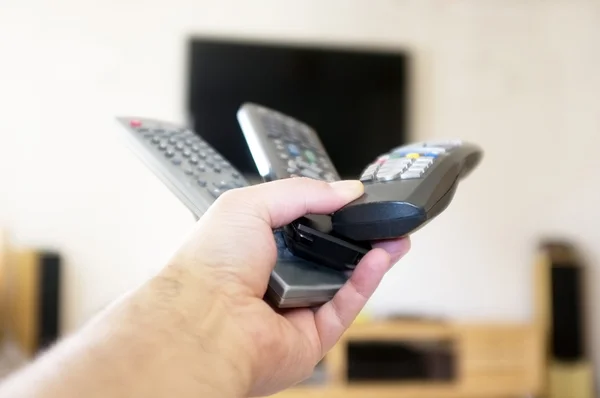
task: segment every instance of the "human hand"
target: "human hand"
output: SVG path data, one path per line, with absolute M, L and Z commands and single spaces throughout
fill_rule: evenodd
M 349 280 L 330 301 L 317 309 L 273 310 L 263 299 L 277 254 L 272 230 L 308 213 L 325 214 L 332 212 L 363 194 L 362 183 L 354 181 L 328 183 L 299 177 L 230 191 L 221 197 L 197 223 L 188 238 L 166 267 L 145 283 L 108 307 L 78 331 L 64 338 L 29 365 L 0 384 L 0 397 L 18 397 L 53 398 L 74 396 L 148 398 L 174 396 L 181 398 L 196 397 L 244 398 L 250 395 L 267 395 L 289 387 L 309 376 L 318 362 L 338 340 L 363 307 L 388 269 L 409 250 L 408 238 L 380 243 L 361 260 Z
M 177 298 L 173 302 L 173 309 L 185 314 L 187 325 L 201 325 L 198 338 L 209 337 L 210 345 L 214 345 L 217 354 L 245 385 L 243 390 L 250 395 L 267 395 L 289 387 L 309 376 L 320 359 L 331 349 L 362 309 L 387 271 L 409 250 L 410 244 L 408 238 L 377 243 L 358 265 L 350 279 L 331 301 L 316 309 L 297 309 L 286 311 L 274 311 L 263 299 L 277 255 L 272 229 L 287 224 L 305 214 L 329 214 L 363 194 L 363 186 L 358 180 L 330 183 L 302 178 L 292 178 L 230 191 L 219 198 L 197 223 L 189 237 L 159 278 L 167 286 L 178 286 Z M 213 319 L 211 326 L 206 326 L 206 318 Z

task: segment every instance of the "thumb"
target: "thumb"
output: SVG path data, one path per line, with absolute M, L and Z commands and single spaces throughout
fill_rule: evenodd
M 330 183 L 323 181 L 302 177 L 295 177 L 259 184 L 239 191 L 239 195 L 244 195 L 241 200 L 245 205 L 249 205 L 254 213 L 273 228 L 277 228 L 288 224 L 298 218 L 308 214 L 327 214 L 335 211 L 363 194 L 364 188 L 361 182 L 353 180 L 338 181 Z

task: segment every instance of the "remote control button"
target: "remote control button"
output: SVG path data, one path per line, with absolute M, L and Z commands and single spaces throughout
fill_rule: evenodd
M 300 169 L 300 174 L 306 177 L 314 179 L 321 180 L 321 177 L 319 173 L 317 173 L 310 169 L 302 169 L 301 171 Z
M 192 175 L 194 171 L 191 166 L 187 165 L 185 165 L 184 168 L 184 173 L 188 175 Z
M 198 164 L 199 160 L 197 156 L 191 156 L 190 159 L 190 163 L 193 164 Z
M 198 145 L 197 144 L 193 144 L 191 148 L 192 151 L 194 152 L 198 152 L 200 149 Z
M 216 187 L 209 187 L 207 188 L 209 192 L 214 198 L 218 198 L 223 192 L 222 190 Z
M 323 165 L 324 168 L 329 169 L 330 169 L 329 161 L 324 157 L 323 156 L 319 156 L 319 160 L 318 158 L 319 163 Z
M 305 150 L 304 153 L 305 158 L 307 158 L 309 162 L 314 163 L 316 163 L 316 156 L 314 152 L 310 150 Z
M 161 140 L 159 144 L 159 149 L 164 150 L 167 148 L 168 144 L 169 143 L 165 140 Z
M 172 136 L 171 136 L 168 141 L 171 144 L 176 144 L 177 142 L 177 138 Z
M 184 148 L 184 144 L 181 142 L 177 142 L 175 145 L 175 146 L 178 150 L 182 150 Z
M 430 167 L 433 163 L 433 161 L 431 160 L 422 160 L 420 159 L 413 163 L 414 164 L 410 167 L 422 167 L 426 169 Z
M 308 168 L 312 167 L 312 165 L 308 163 L 303 159 L 302 158 L 298 158 L 296 161 L 296 167 L 300 168 L 301 169 Z
M 376 174 L 376 179 L 380 181 L 389 181 L 397 178 L 401 173 L 401 172 L 397 170 L 393 170 L 385 171 L 378 170 Z
M 182 154 L 183 152 L 183 156 L 187 157 L 191 156 L 191 152 L 188 148 L 184 148 Z
M 158 144 L 160 141 L 160 137 L 156 136 L 153 136 L 151 141 L 153 142 L 151 143 Z
M 401 179 L 416 179 L 421 177 L 422 173 L 417 171 L 407 171 L 400 176 Z
M 421 156 L 436 157 L 446 152 L 447 150 L 441 147 L 422 147 L 420 148 L 401 148 L 392 152 L 393 155 L 409 157 L 419 157 Z
M 325 173 L 324 178 L 326 181 L 330 182 L 334 182 L 336 180 L 335 176 L 331 173 L 327 172 L 329 173 Z
M 390 156 L 388 155 L 382 155 L 384 156 L 380 156 L 375 162 L 380 164 L 388 160 Z
M 130 126 L 134 128 L 140 127 L 142 126 L 142 122 L 139 120 L 131 120 L 130 122 Z
M 361 182 L 362 181 L 369 181 L 375 178 L 375 172 L 377 171 L 378 165 L 374 164 L 370 165 L 365 169 L 360 177 Z
M 221 172 L 221 168 L 217 166 L 216 165 L 213 169 L 213 170 L 215 173 L 219 173 Z
M 293 144 L 288 144 L 288 153 L 292 156 L 297 156 L 300 154 L 300 150 L 297 145 Z
M 206 180 L 200 178 L 198 179 L 197 180 L 197 184 L 201 186 L 202 187 L 206 187 L 207 183 Z
M 231 186 L 227 181 L 223 180 L 220 180 L 222 181 L 212 183 L 214 186 L 220 189 L 226 189 L 231 187 Z
M 173 164 L 179 166 L 177 165 L 181 165 L 182 161 L 182 159 L 180 158 L 173 158 L 172 161 Z
M 240 178 L 240 174 L 236 172 L 232 172 L 234 173 L 231 173 L 231 176 L 235 179 L 236 179 Z
M 281 153 L 280 156 L 280 157 L 282 160 L 286 160 L 290 157 L 285 153 Z
M 169 148 L 167 148 L 165 152 L 165 156 L 169 157 L 169 158 L 174 156 L 175 154 L 175 150 L 171 147 Z

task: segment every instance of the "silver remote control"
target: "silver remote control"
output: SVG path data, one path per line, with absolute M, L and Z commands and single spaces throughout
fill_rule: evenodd
M 235 167 L 196 133 L 173 123 L 146 118 L 128 117 L 116 118 L 124 128 L 124 137 L 129 144 L 130 148 L 147 166 L 180 200 L 198 219 L 222 193 L 228 190 L 249 185 L 247 181 Z
M 340 177 L 315 130 L 307 124 L 281 112 L 253 103 L 244 103 L 237 112 L 237 119 L 250 150 L 260 175 L 265 181 L 269 181 L 296 176 L 301 176 L 328 181 L 338 181 Z

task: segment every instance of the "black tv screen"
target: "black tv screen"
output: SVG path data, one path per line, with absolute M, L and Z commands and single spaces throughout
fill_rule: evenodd
M 312 126 L 317 132 L 342 178 L 357 178 L 365 166 L 380 154 L 396 146 L 406 143 L 408 135 L 409 67 L 409 56 L 406 52 L 292 45 L 193 37 L 189 40 L 187 72 L 187 110 L 190 126 L 194 129 L 246 175 L 257 176 L 257 171 L 236 118 L 237 109 L 245 102 L 254 102 L 290 115 Z

